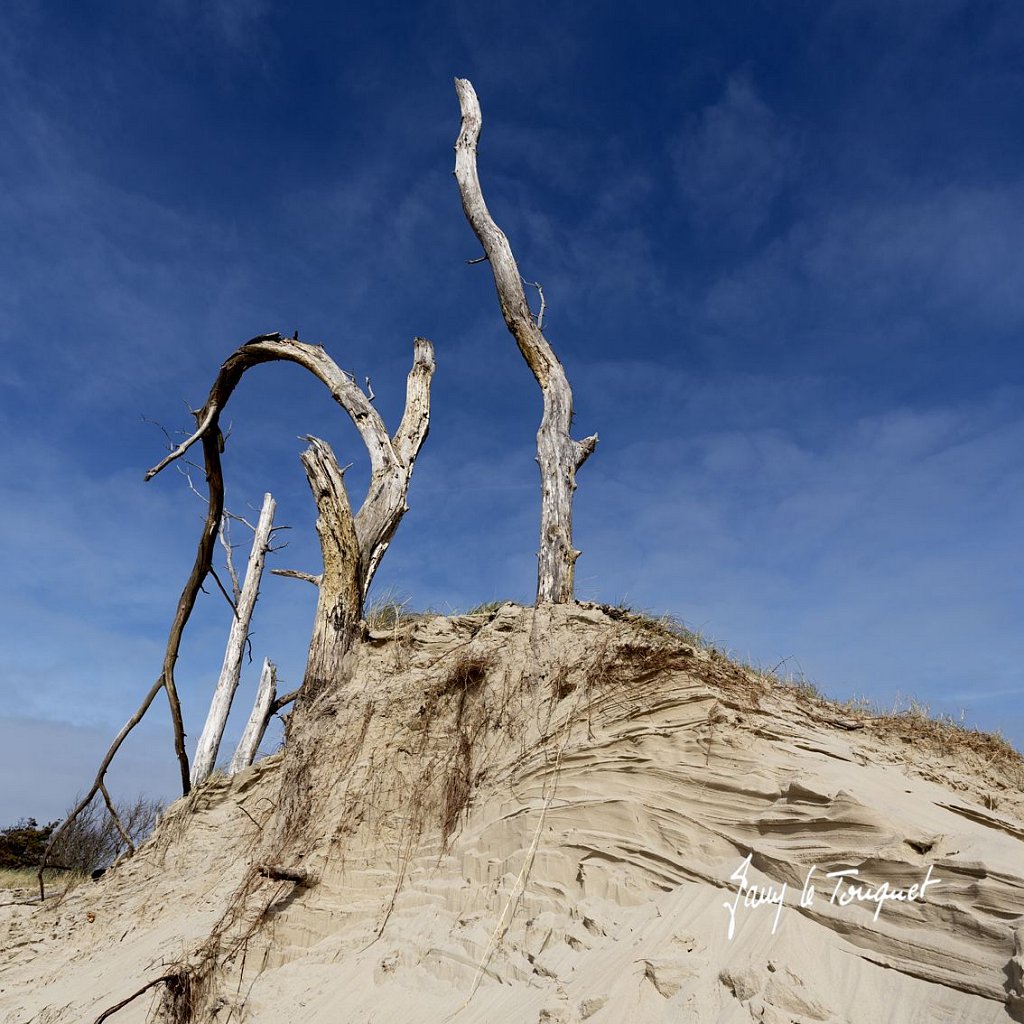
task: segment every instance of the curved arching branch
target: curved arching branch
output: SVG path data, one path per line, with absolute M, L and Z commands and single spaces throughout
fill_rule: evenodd
M 145 475 L 148 481 L 200 440 L 208 449 L 215 434 L 219 437 L 219 418 L 245 372 L 253 366 L 272 361 L 290 361 L 304 367 L 326 386 L 336 402 L 346 411 L 362 437 L 371 462 L 371 479 L 365 500 L 353 518 L 344 489 L 341 472 L 327 443 L 311 438 L 311 449 L 302 456 L 319 508 L 325 479 L 336 483 L 343 500 L 336 498 L 331 515 L 344 519 L 353 532 L 358 559 L 350 569 L 359 588 L 352 608 L 346 582 L 346 620 L 357 621 L 362 614 L 362 602 L 381 559 L 407 507 L 406 498 L 413 465 L 429 429 L 430 386 L 435 365 L 432 343 L 422 337 L 414 340 L 413 366 L 408 376 L 404 414 L 394 437 L 390 437 L 379 414 L 352 376 L 341 369 L 323 348 L 273 333 L 257 336 L 238 348 L 222 365 L 202 409 L 196 412 L 198 427 L 195 433 Z M 327 564 L 321 577 L 317 621 L 321 606 L 339 600 L 340 576 L 331 583 Z M 223 508 L 222 482 L 217 510 L 218 520 Z M 209 512 L 212 516 L 215 504 L 211 497 Z M 204 564 L 208 572 L 211 561 L 209 556 Z
M 245 372 L 254 366 L 273 361 L 290 361 L 302 366 L 323 382 L 335 400 L 348 414 L 362 437 L 370 457 L 372 474 L 388 468 L 395 456 L 388 433 L 377 411 L 350 375 L 341 369 L 321 346 L 286 338 L 277 332 L 257 336 L 238 348 L 221 366 L 205 404 L 196 414 L 198 429 L 176 449 L 146 473 L 145 480 L 150 480 L 172 462 L 184 455 L 194 443 L 211 433 L 231 396 Z M 430 348 L 432 364 L 432 346 L 423 339 L 416 339 Z
M 413 364 L 407 383 L 406 402 L 402 420 L 392 439 L 377 411 L 353 378 L 339 367 L 323 348 L 275 334 L 259 335 L 237 349 L 222 365 L 204 406 L 196 414 L 199 425 L 195 433 L 145 474 L 148 481 L 185 453 L 200 439 L 209 438 L 217 427 L 220 416 L 242 376 L 252 366 L 281 359 L 301 365 L 324 383 L 337 403 L 347 412 L 363 439 L 371 462 L 371 479 L 366 498 L 355 519 L 364 574 L 363 596 L 405 509 L 405 498 L 412 467 L 429 429 L 430 385 L 435 366 L 432 344 L 425 338 L 415 338 Z
M 466 79 L 454 80 L 461 110 L 461 129 L 455 145 L 455 173 L 466 218 L 483 247 L 494 278 L 503 319 L 541 389 L 543 398 L 543 413 L 537 441 L 542 490 L 540 545 L 538 564 L 537 603 L 571 603 L 574 599 L 574 564 L 580 553 L 572 545 L 572 504 L 576 472 L 594 450 L 599 439 L 596 434 L 577 442 L 569 434 L 573 415 L 571 390 L 563 367 L 541 329 L 540 318 L 534 319 L 524 293 L 523 280 L 507 238 L 490 214 L 481 189 L 477 167 L 477 148 L 482 126 L 482 112 L 473 85 Z

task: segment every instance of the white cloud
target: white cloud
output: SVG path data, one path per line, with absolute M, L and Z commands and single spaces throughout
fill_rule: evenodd
M 981 338 L 988 332 L 1016 329 L 1024 322 L 1024 255 L 1018 243 L 1024 231 L 1024 195 L 1018 187 L 972 188 L 951 186 L 925 194 L 891 195 L 884 200 L 837 205 L 824 197 L 783 237 L 771 243 L 709 289 L 703 304 L 707 324 L 715 331 L 807 344 L 846 344 L 876 354 L 881 349 L 942 342 L 935 330 L 968 329 Z
M 797 151 L 790 131 L 758 94 L 749 76 L 740 73 L 728 78 L 722 99 L 702 110 L 683 131 L 675 146 L 674 157 L 679 188 L 690 205 L 697 223 L 706 230 L 727 231 L 745 241 L 771 216 L 773 203 L 796 173 Z

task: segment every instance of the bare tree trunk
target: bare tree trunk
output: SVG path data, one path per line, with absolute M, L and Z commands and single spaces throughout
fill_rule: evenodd
M 263 664 L 256 698 L 248 720 L 229 767 L 229 774 L 233 775 L 252 765 L 266 730 L 272 711 L 272 706 L 276 697 L 276 666 L 266 657 Z
M 237 603 L 221 670 L 204 727 L 197 746 L 191 774 L 191 786 L 197 786 L 206 780 L 213 771 L 235 692 L 238 686 L 251 619 L 257 598 L 266 556 L 269 547 L 276 503 L 270 493 L 266 492 L 257 525 L 244 579 Z
M 461 110 L 461 130 L 455 146 L 456 156 L 455 172 L 465 215 L 481 243 L 492 270 L 504 320 L 541 389 L 543 398 L 543 414 L 537 438 L 542 494 L 537 603 L 571 603 L 574 599 L 574 565 L 580 553 L 572 544 L 572 504 L 576 472 L 598 444 L 597 434 L 576 442 L 569 434 L 573 415 L 571 390 L 563 367 L 530 310 L 524 291 L 522 278 L 506 236 L 495 223 L 484 201 L 477 169 L 477 148 L 483 117 L 475 90 L 467 79 L 454 80 Z
M 318 600 L 303 683 L 303 699 L 309 702 L 325 687 L 340 677 L 342 660 L 350 647 L 361 617 L 365 575 L 355 520 L 352 515 L 341 469 L 330 446 L 324 440 L 309 437 L 310 447 L 300 456 L 318 509 L 316 526 L 322 551 L 323 571 L 320 577 Z

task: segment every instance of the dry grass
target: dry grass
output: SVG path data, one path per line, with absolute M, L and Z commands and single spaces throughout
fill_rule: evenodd
M 1024 788 L 1024 757 L 999 733 L 989 733 L 967 725 L 964 711 L 958 719 L 936 711 L 912 698 L 884 709 L 864 700 L 833 701 L 800 671 L 783 674 L 781 670 L 792 658 L 768 670 L 744 662 L 675 617 L 632 608 L 602 606 L 611 618 L 634 625 L 653 638 L 676 639 L 710 655 L 709 661 L 687 663 L 686 668 L 748 703 L 751 711 L 759 709 L 759 696 L 771 691 L 788 693 L 817 719 L 824 715 L 836 720 L 846 720 L 851 728 L 868 728 L 876 735 L 896 739 L 933 755 L 961 761 L 972 770 L 987 769 L 1016 789 Z M 654 644 L 645 649 L 645 644 L 621 645 L 607 654 L 595 678 L 599 686 L 642 683 L 665 671 L 679 667 L 678 654 Z
M 898 703 L 891 708 L 881 709 L 863 700 L 830 705 L 869 725 L 876 734 L 896 739 L 910 746 L 939 756 L 964 762 L 964 767 L 990 769 L 1016 789 L 1024 786 L 1024 757 L 998 732 L 988 732 L 965 725 L 966 712 L 961 712 L 959 719 L 947 714 L 933 712 L 929 706 L 909 697 L 906 708 L 900 709 Z
M 419 614 L 409 609 L 410 599 L 399 594 L 393 590 L 386 590 L 374 598 L 367 609 L 364 616 L 367 626 L 373 631 L 396 630 L 402 626 L 417 619 Z
M 34 867 L 12 869 L 0 869 L 0 889 L 30 889 L 38 891 L 38 869 Z M 48 890 L 53 887 L 62 886 L 66 891 L 89 879 L 89 874 L 81 872 L 47 868 L 44 872 L 44 882 Z
M 164 983 L 164 993 L 161 1005 L 161 1011 L 165 1019 L 176 1024 L 191 1024 L 205 1003 L 215 962 L 215 957 L 210 963 L 199 966 L 187 966 L 168 976 Z
M 669 614 L 657 614 L 645 609 L 637 609 L 624 605 L 619 606 L 601 605 L 600 609 L 612 619 L 629 623 L 646 632 L 656 635 L 682 641 L 697 648 L 710 651 L 719 649 L 717 644 L 701 632 L 690 627 L 677 617 Z
M 441 822 L 442 842 L 446 845 L 470 799 L 473 781 L 472 764 L 472 746 L 470 738 L 465 730 L 460 730 L 456 755 L 452 760 L 451 766 L 443 784 Z
M 450 667 L 430 692 L 424 710 L 426 730 L 439 717 L 442 705 L 454 703 L 452 719 L 445 731 L 454 738 L 454 745 L 442 758 L 444 775 L 440 787 L 440 827 L 443 844 L 447 843 L 470 800 L 474 782 L 474 752 L 479 738 L 488 726 L 489 718 L 486 700 L 477 699 L 493 666 L 493 658 L 463 652 L 456 656 Z M 430 802 L 425 793 L 421 797 L 424 811 Z
M 514 603 L 507 600 L 496 600 L 478 604 L 468 609 L 465 613 L 467 616 L 483 614 L 493 614 L 506 604 L 510 603 Z
M 464 653 L 457 657 L 452 666 L 434 690 L 435 696 L 470 693 L 479 689 L 493 665 L 493 659 L 486 657 Z

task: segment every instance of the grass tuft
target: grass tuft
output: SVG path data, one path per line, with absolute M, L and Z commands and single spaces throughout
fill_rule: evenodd
M 472 693 L 479 689 L 492 666 L 492 659 L 478 655 L 464 654 L 457 658 L 451 668 L 442 681 L 436 688 L 435 693 L 439 696 L 451 694 L 463 694 Z
M 502 606 L 511 602 L 507 600 L 493 600 L 495 601 L 484 602 L 476 605 L 468 609 L 465 613 L 467 616 L 485 614 L 493 614 L 499 610 Z
M 33 867 L 0 869 L 0 889 L 33 889 L 38 895 L 38 867 Z M 66 889 L 70 889 L 89 879 L 89 875 L 85 872 L 46 868 L 44 872 L 44 880 L 47 890 L 62 884 Z
M 365 613 L 365 620 L 368 627 L 373 631 L 395 630 L 419 617 L 418 613 L 409 610 L 410 599 L 399 594 L 391 589 L 387 589 L 373 599 Z
M 630 622 L 646 632 L 681 640 L 697 648 L 724 654 L 715 641 L 707 637 L 700 631 L 687 626 L 681 619 L 668 613 L 656 614 L 646 609 L 639 609 L 626 605 L 602 605 L 602 610 L 615 620 Z

